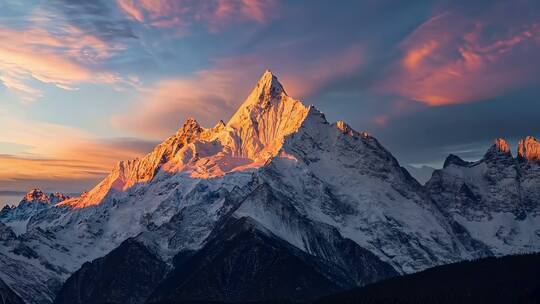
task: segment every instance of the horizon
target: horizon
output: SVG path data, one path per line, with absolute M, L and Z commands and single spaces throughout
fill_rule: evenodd
M 497 137 L 506 138 L 515 157 L 518 140 L 529 135 L 539 137 L 540 131 L 536 116 L 539 110 L 540 32 L 540 5 L 530 1 L 515 3 L 482 1 L 478 3 L 434 1 L 417 1 L 406 5 L 389 2 L 344 2 L 338 7 L 316 0 L 308 7 L 290 1 L 270 0 L 233 2 L 217 1 L 211 5 L 173 1 L 97 1 L 90 3 L 62 0 L 50 5 L 28 1 L 6 1 L 0 4 L 0 37 L 10 42 L 0 47 L 0 172 L 0 207 L 32 188 L 39 188 L 46 192 L 78 193 L 90 189 L 106 176 L 116 162 L 143 156 L 178 129 L 186 118 L 193 117 L 205 127 L 210 127 L 220 120 L 227 121 L 245 98 L 264 70 L 269 69 L 275 73 L 289 95 L 323 111 L 331 123 L 342 119 L 358 131 L 368 131 L 405 166 L 441 168 L 446 156 L 453 153 L 468 161 L 479 160 Z

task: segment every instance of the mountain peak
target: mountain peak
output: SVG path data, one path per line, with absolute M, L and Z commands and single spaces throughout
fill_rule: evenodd
M 445 168 L 451 165 L 455 165 L 461 167 L 468 166 L 472 163 L 470 162 L 468 162 L 462 159 L 458 156 L 453 154 L 449 154 L 444 163 L 443 168 Z
M 222 175 L 229 172 L 253 168 L 264 165 L 268 159 L 276 155 L 282 147 L 285 138 L 298 130 L 306 118 L 310 109 L 300 101 L 288 96 L 275 75 L 267 69 L 262 75 L 251 92 L 226 125 L 221 120 L 212 128 L 204 128 L 193 118 L 188 118 L 178 132 L 154 148 L 152 152 L 140 159 L 120 163 L 110 174 L 84 197 L 68 201 L 68 205 L 76 207 L 84 207 L 99 204 L 112 190 L 123 191 L 138 183 L 151 181 L 161 170 L 171 174 L 177 172 L 188 172 L 192 177 L 203 178 Z
M 217 131 L 218 131 L 222 130 L 225 126 L 225 124 L 223 120 L 220 120 L 214 127 L 213 129 Z
M 49 200 L 47 196 L 44 192 L 37 188 L 34 188 L 27 193 L 23 199 L 23 201 L 28 202 L 49 202 Z
M 275 75 L 267 69 L 244 102 L 230 120 L 227 125 L 234 133 L 232 145 L 234 156 L 246 157 L 257 161 L 264 160 L 278 152 L 285 137 L 298 129 L 308 114 L 309 108 L 297 100 L 288 96 L 283 87 Z
M 501 138 L 496 138 L 491 146 L 488 150 L 482 159 L 490 163 L 501 163 L 507 165 L 513 163 L 514 159 L 513 159 L 509 144 L 505 140 Z
M 54 192 L 49 195 L 49 201 L 52 203 L 58 203 L 66 200 L 70 198 L 70 196 L 64 194 L 59 192 Z
M 277 78 L 270 70 L 266 70 L 261 77 L 249 95 L 241 106 L 231 120 L 232 122 L 237 116 L 237 114 L 247 108 L 251 110 L 252 109 L 259 108 L 263 109 L 268 107 L 275 103 L 280 101 L 286 97 L 288 97 L 282 85 Z
M 505 139 L 501 138 L 496 138 L 488 151 L 488 153 L 492 152 L 493 153 L 498 153 L 506 155 L 511 155 L 511 151 L 510 147 L 508 143 Z
M 351 133 L 353 130 L 347 123 L 342 120 L 338 120 L 336 123 L 336 127 L 343 133 L 345 134 L 347 133 Z
M 280 83 L 278 79 L 271 71 L 267 69 L 263 74 L 257 84 L 254 90 L 259 89 L 261 94 L 268 95 L 274 97 L 278 96 L 282 93 L 286 94 L 281 83 Z
M 202 128 L 196 119 L 190 117 L 186 119 L 186 120 L 182 126 L 179 131 L 180 131 L 183 133 L 196 131 L 200 131 Z
M 510 147 L 508 143 L 505 139 L 501 138 L 498 138 L 494 140 L 494 145 L 499 151 L 507 154 L 511 154 Z
M 522 160 L 532 160 L 539 161 L 540 159 L 540 143 L 535 137 L 531 136 L 527 136 L 527 137 L 519 141 L 518 148 L 518 158 Z

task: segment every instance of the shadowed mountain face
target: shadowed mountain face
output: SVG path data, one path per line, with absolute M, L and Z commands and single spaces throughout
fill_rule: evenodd
M 540 266 L 540 253 L 531 255 L 511 256 L 499 258 L 488 258 L 436 267 L 419 273 L 391 279 L 325 298 L 314 302 L 316 304 L 354 304 L 367 303 L 375 304 L 434 303 L 447 304 L 456 303 L 524 303 L 540 303 L 540 276 L 538 270 Z
M 329 273 L 331 269 L 323 261 L 307 255 L 289 244 L 276 238 L 267 231 L 261 231 L 252 220 L 243 218 L 235 221 L 225 227 L 222 235 L 217 235 L 215 239 L 189 259 L 183 262 L 178 263 L 175 268 L 152 295 L 148 302 L 151 303 L 163 301 L 226 301 L 241 302 L 257 300 L 280 299 L 303 299 L 331 293 L 341 289 L 340 282 L 333 282 Z
M 240 302 L 282 299 L 303 300 L 320 296 L 355 285 L 355 278 L 347 277 L 346 269 L 340 269 L 342 266 L 327 260 L 307 254 L 277 237 L 250 218 L 232 219 L 216 233 L 205 247 L 189 259 L 179 258 L 175 268 L 156 290 L 148 302 L 151 303 L 165 301 L 227 301 Z M 355 244 L 344 240 L 342 246 L 344 258 L 351 264 L 356 263 L 357 271 L 362 272 L 363 280 L 374 281 L 397 274 L 390 266 L 382 262 L 372 254 L 360 248 Z
M 540 248 L 540 241 L 534 231 L 540 229 L 536 215 L 536 146 L 530 138 L 523 142 L 519 159 L 513 159 L 504 141 L 499 140 L 482 161 L 472 164 L 450 156 L 443 170 L 436 171 L 426 187 L 420 185 L 374 137 L 364 132 L 357 132 L 344 122 L 329 123 L 320 111 L 288 96 L 276 77 L 267 70 L 229 123 L 219 122 L 212 128 L 204 128 L 189 118 L 178 131 L 143 158 L 120 162 L 105 179 L 89 192 L 75 198 L 49 198 L 35 191 L 27 204 L 4 211 L 0 217 L 0 270 L 5 282 L 28 303 L 148 303 L 164 301 L 253 301 L 279 299 L 304 300 L 368 284 L 389 277 L 421 271 L 434 266 L 520 250 Z M 489 229 L 480 229 L 463 218 L 487 224 Z M 501 212 L 504 220 L 495 221 Z
M 25 302 L 10 288 L 1 280 L 0 281 L 0 303 L 5 304 L 25 304 Z
M 149 303 L 195 301 L 230 301 L 237 302 L 283 299 L 302 300 L 319 297 L 356 286 L 358 281 L 366 283 L 397 275 L 394 269 L 371 253 L 349 240 L 341 239 L 337 241 L 340 256 L 332 261 L 310 255 L 282 240 L 250 218 L 237 219 L 233 217 L 213 233 L 210 241 L 198 252 L 180 252 L 174 257 L 172 270 L 165 276 L 166 266 L 143 245 L 134 240 L 128 240 L 104 257 L 90 263 L 86 263 L 68 279 L 59 293 L 55 303 Z
M 149 251 L 146 247 L 135 241 L 128 239 L 109 254 L 90 263 L 86 263 L 66 281 L 56 298 L 55 303 L 75 304 L 90 303 L 96 304 L 103 303 L 121 303 L 142 304 L 164 276 L 167 270 L 167 265 Z

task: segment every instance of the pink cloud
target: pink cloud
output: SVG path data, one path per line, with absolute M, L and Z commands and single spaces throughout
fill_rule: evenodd
M 213 31 L 217 30 L 219 26 L 230 22 L 247 21 L 264 22 L 271 15 L 270 13 L 275 4 L 275 0 L 240 0 L 236 1 L 222 0 L 201 1 L 193 0 L 117 0 L 117 5 L 123 12 L 134 20 L 151 26 L 165 28 L 184 27 L 194 23 L 201 23 L 205 24 Z
M 247 86 L 238 83 L 242 72 L 221 68 L 201 71 L 191 77 L 163 80 L 147 90 L 143 97 L 126 113 L 112 118 L 112 123 L 116 127 L 157 139 L 162 139 L 172 134 L 175 128 L 179 128 L 185 119 L 192 116 L 205 125 L 210 126 L 216 123 L 221 119 L 227 119 L 233 112 L 234 105 L 237 100 L 239 91 L 244 92 Z
M 8 42 L 0 45 L 0 80 L 7 88 L 19 93 L 23 101 L 31 101 L 41 96 L 41 92 L 30 84 L 33 80 L 54 85 L 60 89 L 73 90 L 77 84 L 84 82 L 113 84 L 123 81 L 117 76 L 108 72 L 95 72 L 86 67 L 109 57 L 118 47 L 107 43 L 99 38 L 85 33 L 74 27 L 65 27 L 61 33 L 52 34 L 45 30 L 36 28 L 24 30 L 18 30 L 6 28 L 0 28 L 0 40 Z
M 493 97 L 518 87 L 533 83 L 538 75 L 538 67 L 526 59 L 538 58 L 540 49 L 540 23 L 506 20 L 499 20 L 491 11 L 479 16 L 466 16 L 452 11 L 432 18 L 420 26 L 400 45 L 403 55 L 400 61 L 391 69 L 385 82 L 380 87 L 384 92 L 391 93 L 432 106 L 437 106 L 475 101 Z

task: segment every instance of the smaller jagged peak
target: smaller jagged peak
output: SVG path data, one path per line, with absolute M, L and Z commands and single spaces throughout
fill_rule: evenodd
M 501 138 L 496 138 L 493 142 L 492 146 L 490 147 L 486 153 L 486 156 L 493 155 L 511 155 L 511 153 L 509 145 L 506 140 Z
M 224 127 L 225 129 L 225 124 L 223 120 L 220 120 L 214 127 L 213 129 L 216 131 L 219 131 L 223 129 Z
M 170 138 L 169 140 L 173 140 L 173 142 L 178 142 L 178 140 L 183 144 L 190 142 L 199 137 L 201 133 L 203 133 L 205 129 L 200 125 L 196 119 L 190 117 L 184 122 L 181 128 L 177 131 L 176 135 Z M 168 145 L 166 140 L 165 145 Z
M 52 203 L 58 203 L 66 200 L 71 198 L 69 196 L 59 192 L 54 192 L 49 195 L 49 201 Z
M 283 87 L 276 76 L 268 69 L 263 73 L 255 88 L 261 95 L 265 95 L 275 97 L 279 96 L 281 93 L 285 93 Z
M 365 139 L 367 139 L 371 138 L 371 136 L 368 132 L 364 131 L 360 133 L 361 137 Z
M 534 136 L 528 136 L 523 139 L 519 141 L 518 148 L 518 159 L 522 160 L 535 161 L 540 161 L 540 143 Z
M 359 136 L 364 139 L 370 139 L 371 135 L 367 132 L 363 131 L 359 132 L 353 129 L 350 125 L 343 121 L 342 120 L 338 120 L 335 124 L 336 128 L 342 132 L 340 133 L 347 134 L 353 136 Z
M 510 146 L 506 140 L 502 138 L 498 138 L 494 140 L 493 145 L 494 149 L 505 154 L 511 154 Z
M 463 167 L 469 166 L 471 163 L 464 160 L 458 156 L 453 154 L 450 154 L 445 160 L 444 165 L 443 163 L 443 168 L 447 168 L 448 166 L 453 165 Z
M 508 163 L 513 162 L 512 154 L 509 145 L 505 139 L 498 138 L 494 140 L 492 145 L 485 154 L 482 161 L 501 163 L 499 162 Z
M 195 118 L 190 117 L 186 119 L 179 131 L 184 131 L 184 132 L 188 131 L 192 131 L 201 130 L 202 128 L 198 122 Z
M 342 133 L 347 134 L 352 132 L 353 131 L 354 131 L 347 123 L 342 120 L 338 120 L 337 122 L 336 120 L 336 125 L 337 129 L 339 129 Z
M 24 202 L 42 202 L 47 203 L 49 202 L 49 198 L 47 196 L 44 192 L 37 188 L 35 188 L 31 190 L 24 196 L 23 201 Z

